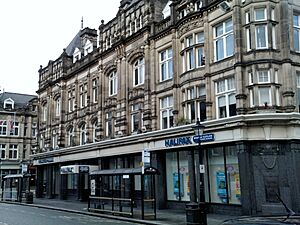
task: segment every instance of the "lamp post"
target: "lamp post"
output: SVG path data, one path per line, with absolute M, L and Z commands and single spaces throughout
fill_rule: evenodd
M 203 133 L 204 129 L 204 125 L 200 123 L 200 121 L 198 117 L 196 123 L 193 127 L 192 125 L 192 127 L 194 131 L 198 141 L 198 144 L 197 148 L 199 155 L 199 170 L 197 169 L 196 171 L 200 173 L 199 175 L 200 179 L 199 190 L 200 191 L 199 200 L 199 224 L 203 225 L 207 225 L 207 218 L 205 202 L 205 198 L 204 179 L 204 174 L 205 170 L 204 161 L 204 152 L 205 151 L 201 150 L 201 138 L 200 138 Z

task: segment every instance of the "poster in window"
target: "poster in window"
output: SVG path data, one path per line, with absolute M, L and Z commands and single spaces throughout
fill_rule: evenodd
M 218 172 L 216 173 L 217 189 L 217 193 L 222 202 L 222 203 L 226 203 L 227 194 L 226 187 L 226 180 L 225 173 L 223 172 Z
M 178 173 L 173 173 L 173 184 L 174 194 L 176 197 L 176 199 L 179 199 L 179 193 L 181 193 L 181 197 L 183 197 L 183 174 L 180 174 L 180 176 L 181 180 L 179 182 L 179 178 Z M 179 185 L 180 183 L 180 187 Z

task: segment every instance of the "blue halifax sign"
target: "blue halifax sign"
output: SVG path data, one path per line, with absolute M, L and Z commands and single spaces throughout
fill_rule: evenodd
M 201 135 L 197 135 L 193 136 L 193 141 L 196 143 L 203 142 L 214 141 L 215 139 L 214 134 L 203 134 Z
M 186 145 L 190 145 L 194 143 L 204 142 L 213 141 L 215 140 L 214 134 L 201 134 L 203 135 L 198 135 L 191 137 L 181 137 L 170 139 L 165 140 L 165 147 L 170 147 Z

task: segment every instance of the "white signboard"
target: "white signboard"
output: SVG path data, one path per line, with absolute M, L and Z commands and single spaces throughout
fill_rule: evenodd
M 203 165 L 199 165 L 200 169 L 200 173 L 205 173 L 205 166 Z
M 144 174 L 144 169 L 145 167 L 149 167 L 150 165 L 150 151 L 149 153 L 148 149 L 145 149 L 142 153 L 142 174 Z
M 91 194 L 93 197 L 96 193 L 96 184 L 94 179 L 93 178 L 90 182 L 91 192 Z

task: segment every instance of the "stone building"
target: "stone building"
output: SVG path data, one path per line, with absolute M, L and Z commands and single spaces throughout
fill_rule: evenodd
M 172 1 L 136 0 L 122 0 L 117 15 L 107 23 L 102 21 L 98 30 L 87 28 L 81 30 L 58 58 L 39 70 L 39 144 L 38 153 L 32 156 L 37 169 L 37 197 L 83 198 L 84 193 L 79 190 L 87 189 L 87 177 L 78 180 L 78 174 L 70 172 L 65 179 L 61 175 L 61 167 L 76 165 L 92 165 L 102 169 L 138 167 L 141 161 L 142 152 L 146 149 L 151 152 L 151 164 L 162 173 L 156 178 L 158 187 L 157 208 L 184 208 L 186 203 L 191 201 L 191 192 L 195 191 L 199 200 L 200 174 L 196 173 L 195 181 L 196 189 L 191 191 L 191 152 L 195 153 L 195 171 L 200 167 L 198 157 L 204 152 L 205 171 L 204 175 L 205 199 L 210 211 L 244 214 L 264 214 L 283 211 L 277 194 L 296 212 L 300 211 L 300 144 L 299 140 L 300 118 L 299 110 L 300 100 L 300 5 L 299 1 L 277 0 L 268 1 L 254 0 L 181 0 Z M 210 141 L 201 143 L 201 149 L 194 143 L 192 126 L 198 118 L 205 127 L 204 133 L 214 135 Z
M 36 153 L 38 124 L 37 113 L 37 104 L 38 100 L 37 96 L 17 93 L 4 92 L 0 94 L 0 151 L 1 155 L 0 168 L 0 178 L 8 174 L 13 174 L 30 172 L 34 174 L 36 173 L 32 166 L 29 156 Z M 23 171 L 21 168 L 23 164 Z

